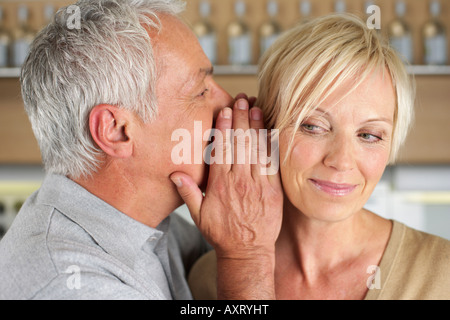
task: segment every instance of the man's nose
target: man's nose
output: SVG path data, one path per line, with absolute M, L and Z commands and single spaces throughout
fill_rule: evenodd
M 324 163 L 327 167 L 331 167 L 340 172 L 344 172 L 352 170 L 355 166 L 355 155 L 354 150 L 355 146 L 353 144 L 352 138 L 342 135 L 341 136 L 337 136 L 331 141 L 330 145 L 329 150 L 324 159 Z
M 234 102 L 234 100 L 230 94 L 218 84 L 214 82 L 215 89 L 214 90 L 215 94 L 213 96 L 213 100 L 212 102 L 214 110 L 214 118 L 215 120 L 219 112 L 223 109 L 227 107 L 232 107 Z

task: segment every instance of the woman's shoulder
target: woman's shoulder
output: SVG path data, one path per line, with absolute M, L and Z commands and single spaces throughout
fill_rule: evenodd
M 188 277 L 188 282 L 193 296 L 195 300 L 217 300 L 217 263 L 215 251 L 211 251 L 201 257 L 192 267 Z
M 398 222 L 393 223 L 400 229 L 401 233 L 399 232 L 402 237 L 400 241 L 404 255 L 414 256 L 416 259 L 418 254 L 430 261 L 431 259 L 449 261 L 450 257 L 450 241 L 435 235 L 417 230 Z
M 383 287 L 378 298 L 383 299 L 450 299 L 450 272 L 448 268 L 450 264 L 450 241 L 409 227 L 399 222 L 394 221 L 391 237 L 380 265 L 380 270 L 383 281 Z
M 450 288 L 450 241 L 435 235 L 430 234 L 405 226 L 405 233 L 402 245 L 403 256 L 411 262 L 411 264 L 417 266 L 419 269 L 421 265 L 424 271 L 436 272 L 445 277 L 448 284 L 447 288 Z

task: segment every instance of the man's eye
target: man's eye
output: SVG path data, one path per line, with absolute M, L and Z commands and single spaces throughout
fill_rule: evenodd
M 202 97 L 206 95 L 206 94 L 209 90 L 210 89 L 206 89 L 198 96 Z

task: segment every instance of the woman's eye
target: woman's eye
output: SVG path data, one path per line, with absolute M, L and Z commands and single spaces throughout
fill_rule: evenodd
M 308 130 L 312 131 L 316 128 L 318 128 L 317 126 L 306 124 L 304 124 L 303 127 L 304 128 Z
M 312 124 L 302 124 L 302 127 L 304 131 L 311 133 L 319 133 L 324 131 L 325 130 L 320 127 Z
M 359 135 L 364 141 L 374 143 L 372 142 L 377 142 L 382 141 L 382 138 L 378 136 L 368 133 L 363 133 Z

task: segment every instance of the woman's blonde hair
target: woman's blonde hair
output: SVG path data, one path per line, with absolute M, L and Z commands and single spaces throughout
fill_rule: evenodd
M 375 30 L 370 30 L 362 20 L 350 14 L 332 14 L 297 26 L 283 34 L 265 54 L 260 64 L 259 77 L 259 93 L 258 104 L 264 112 L 267 128 L 281 130 L 292 127 L 295 133 L 304 120 L 346 80 L 354 78 L 356 88 L 369 75 L 375 70 L 388 70 L 396 93 L 397 101 L 394 118 L 394 130 L 391 149 L 390 162 L 394 162 L 399 149 L 406 137 L 413 118 L 413 111 L 415 92 L 414 82 L 408 74 L 403 62 L 392 48 L 382 40 Z M 295 135 L 293 135 L 288 150 L 289 155 Z

